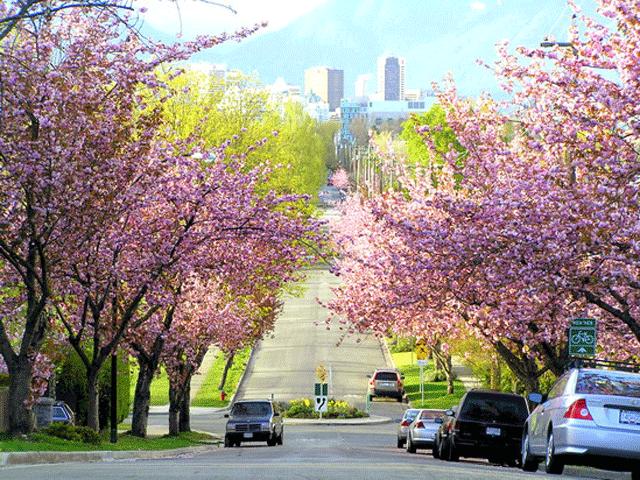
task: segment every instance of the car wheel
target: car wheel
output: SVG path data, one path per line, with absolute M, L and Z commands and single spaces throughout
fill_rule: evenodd
M 279 445 L 283 445 L 283 437 L 284 433 L 283 430 L 277 438 L 277 444 Z
M 397 401 L 400 403 L 402 403 L 403 399 L 403 395 L 401 394 L 397 397 Z
M 224 442 L 224 447 L 227 448 L 232 447 L 233 445 L 233 444 L 230 440 L 228 436 L 225 435 Z
M 368 395 L 368 400 L 369 402 L 373 402 L 373 400 L 374 396 L 372 395 Z
M 546 473 L 553 474 L 562 474 L 564 468 L 564 464 L 560 458 L 555 455 L 555 450 L 554 435 L 552 430 L 549 434 L 547 441 L 545 461 L 545 469 Z
M 631 472 L 631 480 L 640 480 L 640 467 L 636 468 Z
M 460 456 L 452 442 L 450 441 L 449 445 L 448 446 L 448 454 L 447 459 L 448 461 L 457 462 L 459 461 Z
M 414 444 L 411 439 L 410 434 L 409 436 L 408 434 L 407 439 L 406 449 L 408 453 L 416 453 L 416 448 Z
M 270 447 L 275 446 L 277 442 L 277 440 L 275 436 L 274 437 L 267 440 L 267 445 Z
M 399 436 L 397 439 L 397 448 L 403 448 L 405 443 Z
M 526 429 L 524 430 L 521 446 L 521 460 L 520 460 L 522 471 L 533 472 L 537 471 L 538 467 L 538 462 L 536 458 L 531 455 L 529 447 L 529 437 L 528 430 Z
M 448 458 L 448 448 L 446 440 L 441 438 L 439 442 L 439 448 L 438 453 L 439 451 L 438 457 L 443 460 Z
M 437 459 L 440 458 L 439 451 L 440 447 L 436 437 L 436 440 L 433 445 L 432 448 L 432 456 Z

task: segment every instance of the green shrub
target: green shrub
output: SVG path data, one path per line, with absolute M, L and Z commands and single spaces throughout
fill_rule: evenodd
M 415 337 L 404 337 L 394 336 L 388 340 L 388 345 L 391 353 L 410 352 L 415 350 Z
M 429 372 L 425 373 L 424 378 L 425 382 L 442 382 L 447 380 L 444 372 L 439 370 Z
M 58 366 L 56 378 L 56 398 L 65 401 L 76 414 L 76 424 L 85 424 L 87 419 L 88 395 L 86 369 L 75 350 L 70 350 L 62 364 Z M 118 422 L 124 420 L 128 415 L 130 408 L 130 372 L 127 355 L 119 354 L 118 359 L 118 386 Z M 110 361 L 108 360 L 100 371 L 99 378 L 99 420 L 102 427 L 107 426 L 109 421 L 110 383 Z
M 92 444 L 97 444 L 101 443 L 101 439 L 100 434 L 87 427 L 83 426 L 77 426 L 54 422 L 44 430 L 45 434 L 66 440 L 77 442 L 80 442 Z
M 291 400 L 288 404 L 281 404 L 284 411 L 284 417 L 291 418 L 319 418 L 319 414 L 315 410 L 314 400 L 307 398 Z M 323 418 L 361 418 L 369 415 L 365 412 L 360 410 L 345 401 L 330 399 L 327 406 L 327 412 L 323 413 Z
M 9 375 L 7 374 L 0 374 L 0 387 L 7 386 L 9 386 Z

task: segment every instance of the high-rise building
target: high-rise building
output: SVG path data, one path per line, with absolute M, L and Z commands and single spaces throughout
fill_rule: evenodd
M 405 59 L 400 57 L 386 56 L 378 57 L 377 66 L 378 98 L 381 100 L 393 101 L 404 100 L 405 92 Z
M 357 77 L 355 84 L 355 94 L 356 98 L 361 98 L 368 97 L 368 85 L 371 78 L 371 74 L 362 74 Z
M 340 105 L 340 101 L 344 95 L 344 70 L 334 69 L 324 66 L 317 67 L 312 67 L 306 70 L 304 76 L 304 89 L 305 95 L 316 95 L 329 104 L 330 111 L 335 111 Z

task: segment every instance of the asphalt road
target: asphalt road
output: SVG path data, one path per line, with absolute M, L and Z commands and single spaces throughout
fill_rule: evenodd
M 581 478 L 614 479 L 629 479 L 630 475 L 593 470 L 571 470 L 561 477 L 535 473 L 525 473 L 513 468 L 494 466 L 482 460 L 464 459 L 457 464 L 433 459 L 428 452 L 419 450 L 417 454 L 409 454 L 395 447 L 396 424 L 353 426 L 285 426 L 285 446 L 269 447 L 264 444 L 246 444 L 238 448 L 214 448 L 205 453 L 162 460 L 117 461 L 91 464 L 66 464 L 35 466 L 0 467 L 0 479 L 13 480 L 51 479 L 70 480 L 101 479 L 110 480 L 221 479 L 257 480 L 262 479 L 322 479 L 341 480 L 376 479 L 413 480 L 530 479 L 559 478 L 570 480 Z M 374 409 L 387 406 L 376 402 Z
M 380 342 L 372 335 L 346 336 L 335 324 L 328 331 L 325 322 L 328 312 L 318 301 L 327 301 L 331 295 L 330 287 L 338 285 L 338 279 L 327 270 L 310 270 L 304 283 L 304 295 L 298 298 L 291 296 L 285 299 L 284 307 L 272 335 L 261 342 L 248 369 L 246 378 L 238 394 L 240 398 L 268 398 L 273 394 L 275 400 L 286 400 L 314 396 L 315 368 L 321 364 L 331 372 L 329 396 L 347 400 L 351 403 L 364 404 L 368 376 L 375 368 L 387 366 Z M 399 405 L 395 412 L 401 412 L 403 408 Z

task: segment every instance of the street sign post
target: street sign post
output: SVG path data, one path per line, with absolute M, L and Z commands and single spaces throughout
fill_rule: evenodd
M 420 368 L 420 386 L 421 400 L 424 404 L 424 368 L 427 364 L 428 349 L 424 340 L 421 339 L 416 342 L 416 354 L 417 362 Z
M 597 323 L 596 319 L 590 318 L 577 318 L 572 320 L 569 330 L 568 347 L 568 352 L 570 357 L 594 357 L 596 352 L 597 342 Z
M 322 413 L 327 412 L 328 406 L 328 383 L 315 383 L 315 411 L 320 413 L 320 420 L 322 417 Z

